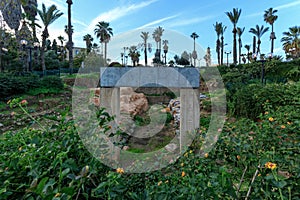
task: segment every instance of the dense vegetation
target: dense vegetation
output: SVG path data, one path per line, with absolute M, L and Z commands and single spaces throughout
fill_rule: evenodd
M 10 131 L 0 136 L 0 199 L 149 199 L 285 199 L 299 199 L 300 191 L 299 181 L 300 173 L 299 143 L 300 103 L 299 95 L 300 89 L 298 72 L 300 67 L 298 61 L 287 63 L 274 62 L 269 63 L 273 68 L 266 67 L 266 85 L 262 85 L 259 75 L 260 63 L 227 67 L 219 67 L 227 91 L 228 117 L 217 141 L 212 151 L 203 155 L 199 150 L 209 127 L 210 116 L 202 117 L 200 121 L 201 127 L 195 141 L 176 162 L 159 171 L 139 174 L 125 174 L 122 168 L 112 169 L 104 165 L 88 152 L 77 133 L 76 128 L 70 112 L 61 110 L 59 114 L 47 117 L 53 121 L 52 125 L 39 128 L 27 127 L 14 132 Z M 12 109 L 19 107 L 25 111 L 29 103 L 19 98 L 8 102 Z M 44 79 L 38 80 L 45 84 L 60 78 L 49 77 L 47 81 Z M 203 73 L 209 73 L 210 68 L 206 68 Z M 103 124 L 107 123 L 104 118 L 99 123 Z M 58 80 L 57 87 L 61 87 Z

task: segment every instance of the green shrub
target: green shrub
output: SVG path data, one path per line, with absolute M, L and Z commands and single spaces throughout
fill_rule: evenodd
M 263 107 L 264 103 L 268 102 L 276 109 L 281 106 L 291 105 L 292 106 L 299 106 L 300 102 L 299 94 L 300 92 L 300 83 L 295 84 L 268 84 L 264 86 L 260 84 L 251 84 L 244 87 L 237 91 L 233 96 L 230 102 L 235 109 L 233 114 L 240 117 L 247 117 L 253 119 L 258 118 L 259 114 L 264 112 Z
M 63 89 L 64 85 L 63 86 L 63 82 L 60 77 L 56 76 L 47 76 L 43 78 L 40 81 L 40 83 L 41 87 L 48 88 L 50 88 Z
M 19 75 L 11 73 L 4 73 L 0 74 L 0 100 L 5 101 L 9 98 L 13 96 L 18 96 L 23 94 L 31 90 L 38 89 L 36 88 L 41 88 L 49 90 L 53 89 L 57 91 L 63 89 L 64 86 L 62 81 L 60 77 L 54 76 L 49 76 L 42 78 L 40 78 L 36 75 L 31 74 L 27 74 Z
M 14 95 L 18 95 L 24 93 L 30 89 L 38 86 L 38 82 L 36 81 L 38 78 L 37 76 L 33 75 L 15 76 L 14 74 L 8 73 L 10 74 L 4 73 L 6 74 L 0 74 L 0 99 L 2 100 L 6 100 L 6 98 Z

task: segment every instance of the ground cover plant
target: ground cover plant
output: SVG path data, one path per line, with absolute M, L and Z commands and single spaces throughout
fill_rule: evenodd
M 228 118 L 214 149 L 203 156 L 199 156 L 199 141 L 203 140 L 209 125 L 209 118 L 203 118 L 199 134 L 198 142 L 193 144 L 177 162 L 159 171 L 140 174 L 125 174 L 122 168 L 112 169 L 107 167 L 91 156 L 82 143 L 76 131 L 76 125 L 72 120 L 68 120 L 68 112 L 60 113 L 60 117 L 54 118 L 57 123 L 52 126 L 40 128 L 25 128 L 15 132 L 8 132 L 2 135 L 0 141 L 1 145 L 0 164 L 1 181 L 0 192 L 1 199 L 117 199 L 237 199 L 297 199 L 300 194 L 299 178 L 300 174 L 299 139 L 298 129 L 299 125 L 299 109 L 286 104 L 275 109 L 267 98 L 262 106 L 264 111 L 257 117 L 261 120 L 255 121 L 245 118 L 234 119 Z M 9 104 L 24 108 L 25 114 L 27 101 L 20 99 L 14 99 Z
M 201 102 L 203 108 L 200 123 L 200 128 L 193 143 L 176 162 L 158 171 L 138 174 L 128 174 L 121 168 L 113 169 L 108 167 L 92 156 L 82 142 L 77 132 L 77 125 L 73 120 L 70 108 L 70 88 L 63 84 L 64 92 L 52 92 L 52 84 L 41 89 L 35 88 L 18 97 L 14 96 L 0 104 L 1 113 L 7 113 L 13 119 L 19 119 L 26 124 L 4 132 L 0 136 L 0 199 L 273 199 L 284 199 L 293 200 L 299 199 L 300 157 L 299 135 L 300 117 L 299 81 L 294 77 L 292 81 L 282 82 L 268 82 L 264 85 L 257 79 L 250 75 L 244 75 L 250 71 L 239 68 L 230 67 L 224 69 L 220 68 L 227 91 L 227 103 L 228 115 L 223 129 L 217 130 L 220 134 L 215 145 L 210 152 L 206 153 L 199 151 L 208 132 L 210 121 L 210 95 L 204 92 L 208 97 Z M 136 117 L 135 121 L 137 127 L 150 123 L 146 115 Z M 133 147 L 129 151 L 133 153 L 145 153 L 147 149 Z M 111 116 L 98 121 L 102 126 L 109 127 L 108 122 Z M 66 77 L 68 84 L 72 82 L 71 77 Z M 233 71 L 240 71 L 241 77 Z M 168 116 L 167 125 L 172 119 Z M 51 82 L 53 78 L 44 82 Z M 208 74 L 210 69 L 205 69 Z M 162 148 L 158 146 L 152 149 Z

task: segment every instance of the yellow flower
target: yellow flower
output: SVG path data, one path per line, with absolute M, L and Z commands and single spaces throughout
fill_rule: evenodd
M 166 180 L 165 183 L 168 183 L 170 181 Z
M 188 155 L 188 153 L 185 153 L 184 156 L 187 157 Z
M 18 150 L 21 151 L 22 149 L 22 145 L 21 148 L 20 146 Z
M 274 118 L 270 117 L 269 120 L 270 122 L 274 121 Z
M 262 175 L 260 174 L 258 174 L 258 177 Z
M 185 166 L 184 165 L 184 163 L 181 163 L 181 167 Z
M 124 173 L 124 169 L 122 168 L 117 168 L 116 171 L 117 173 L 122 174 Z
M 241 157 L 241 156 L 238 155 L 236 156 L 239 161 Z
M 285 125 L 281 125 L 281 128 L 284 129 L 286 128 Z
M 268 115 L 270 113 L 266 111 L 265 114 L 266 115 Z
M 191 154 L 193 151 L 194 150 L 190 150 L 189 153 Z
M 209 154 L 207 152 L 206 154 L 205 152 L 204 157 L 207 158 Z
M 11 102 L 11 100 L 9 100 L 8 99 L 7 104 L 10 104 Z
M 182 178 L 183 177 L 187 174 L 183 171 L 182 173 L 181 173 Z
M 269 169 L 273 170 L 278 166 L 276 164 L 271 162 L 267 162 L 266 164 L 265 162 L 265 167 Z
M 60 197 L 61 195 L 61 193 L 56 193 L 55 197 Z
M 288 125 L 291 125 L 293 123 L 291 122 L 287 122 Z
M 162 181 L 159 181 L 157 185 L 160 186 L 162 183 Z

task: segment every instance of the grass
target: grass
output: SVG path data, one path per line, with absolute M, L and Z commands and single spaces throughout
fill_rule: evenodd
M 145 153 L 145 150 L 144 149 L 134 148 L 129 148 L 128 151 L 134 153 Z

